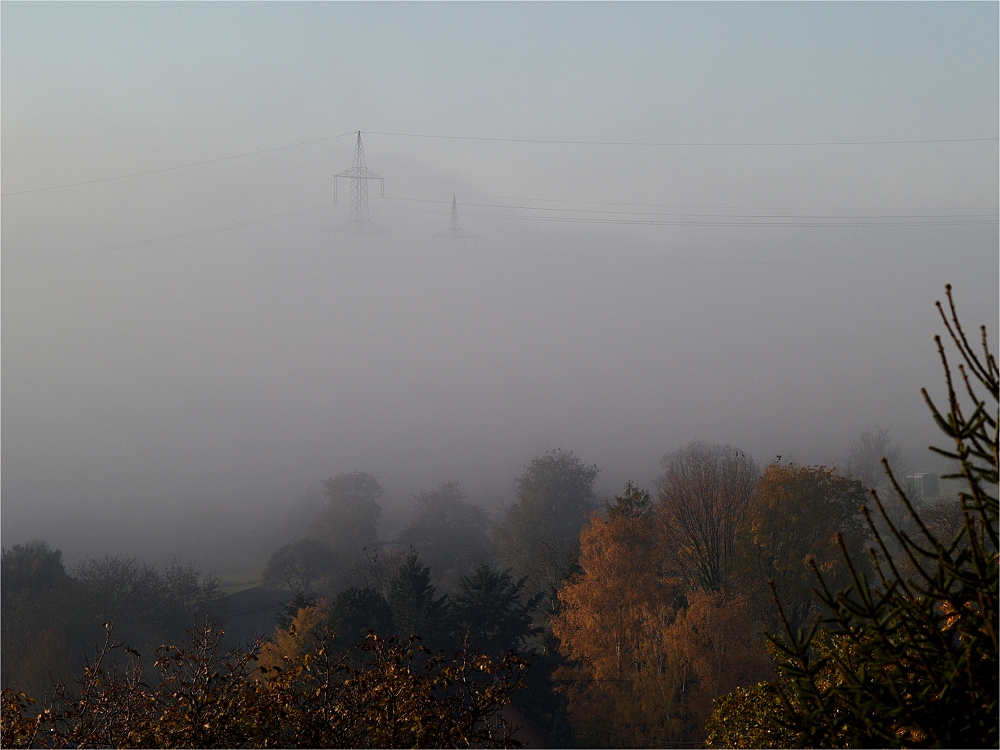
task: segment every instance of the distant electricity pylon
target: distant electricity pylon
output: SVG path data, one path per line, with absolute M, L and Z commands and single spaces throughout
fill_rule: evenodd
M 334 176 L 334 203 L 337 203 L 338 178 L 349 178 L 351 182 L 351 200 L 349 226 L 349 231 L 361 233 L 368 233 L 372 231 L 369 213 L 368 194 L 368 180 L 380 180 L 381 196 L 384 197 L 384 178 L 378 175 L 366 167 L 360 130 L 358 134 L 353 167 Z
M 475 236 L 464 232 L 460 228 L 458 211 L 457 206 L 457 197 L 453 193 L 453 198 L 451 214 L 451 221 L 449 229 L 435 234 L 434 237 L 449 240 L 455 244 L 465 245 L 470 242 L 475 245 Z

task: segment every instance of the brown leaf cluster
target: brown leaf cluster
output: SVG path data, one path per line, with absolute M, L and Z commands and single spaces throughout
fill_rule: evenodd
M 500 661 L 463 651 L 450 660 L 428 653 L 414 641 L 383 640 L 373 635 L 359 649 L 338 650 L 330 633 L 308 626 L 309 612 L 296 621 L 308 634 L 276 648 L 293 647 L 289 656 L 270 654 L 270 666 L 260 663 L 261 643 L 222 654 L 219 649 L 219 633 L 210 625 L 189 632 L 187 641 L 179 647 L 161 647 L 156 663 L 160 679 L 154 687 L 145 683 L 139 654 L 108 639 L 75 687 L 57 685 L 54 698 L 38 710 L 32 697 L 3 690 L 2 745 L 10 747 L 517 747 L 516 728 L 505 723 L 500 712 L 522 681 L 526 663 L 512 654 Z
M 756 637 L 746 598 L 694 590 L 683 596 L 680 587 L 662 574 L 660 520 L 649 512 L 627 515 L 593 516 L 581 535 L 580 571 L 559 592 L 561 609 L 551 623 L 563 654 L 574 664 L 556 673 L 570 702 L 570 713 L 580 741 L 592 746 L 647 746 L 704 740 L 704 725 L 716 696 L 767 677 L 769 670 L 760 639 Z

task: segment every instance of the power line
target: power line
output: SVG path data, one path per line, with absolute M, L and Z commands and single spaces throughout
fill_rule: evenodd
M 883 220 L 879 217 L 839 217 L 835 220 L 818 221 L 804 216 L 802 221 L 769 219 L 768 217 L 742 217 L 734 216 L 729 220 L 707 220 L 693 215 L 690 220 L 622 219 L 595 217 L 551 216 L 523 214 L 479 213 L 465 213 L 465 215 L 485 219 L 587 224 L 606 224 L 622 226 L 642 226 L 749 227 L 847 227 L 962 226 L 996 225 L 997 219 L 964 219 L 960 217 L 934 219 L 898 217 L 899 220 Z M 447 212 L 415 209 L 386 207 L 382 210 L 427 213 L 444 216 Z
M 451 217 L 449 229 L 441 232 L 435 233 L 434 238 L 444 238 L 454 244 L 463 246 L 471 241 L 474 245 L 476 237 L 461 230 L 458 211 L 457 197 L 454 193 L 452 197 Z
M 849 220 L 879 220 L 898 219 L 913 220 L 983 218 L 996 219 L 1000 213 L 987 209 L 957 209 L 961 211 L 976 210 L 985 213 L 941 213 L 907 214 L 902 212 L 910 209 L 901 209 L 894 212 L 882 209 L 881 214 L 864 214 L 856 216 L 849 216 L 834 214 L 793 213 L 785 214 L 759 214 L 747 213 L 753 211 L 772 211 L 789 209 L 739 209 L 745 212 L 736 214 L 724 213 L 698 213 L 569 208 L 539 206 L 484 203 L 464 203 L 468 206 L 543 212 L 559 212 L 575 214 L 590 214 L 631 216 L 750 219 L 783 219 L 828 220 L 844 221 Z M 401 201 L 435 203 L 439 204 L 447 202 L 435 199 L 394 198 Z M 654 207 L 653 204 L 605 204 L 609 205 L 629 205 Z M 802 209 L 812 211 L 817 209 Z
M 937 208 L 895 208 L 891 207 L 869 208 L 847 207 L 817 207 L 811 206 L 787 207 L 743 206 L 696 204 L 674 204 L 566 199 L 495 195 L 489 194 L 462 194 L 466 198 L 470 198 L 544 203 L 617 206 L 652 208 L 724 209 L 750 211 L 854 211 L 858 212 L 873 211 L 896 211 L 901 212 L 932 211 L 996 211 L 996 206 Z M 442 199 L 423 199 L 389 196 L 390 200 L 434 202 L 447 202 Z
M 622 219 L 517 215 L 478 214 L 470 213 L 466 215 L 485 218 L 551 222 L 562 223 L 603 224 L 625 226 L 682 226 L 705 227 L 747 226 L 768 227 L 808 227 L 812 228 L 825 227 L 895 226 L 947 226 L 970 225 L 992 225 L 997 223 L 996 219 L 983 221 L 975 220 L 934 220 L 874 221 L 869 219 L 846 221 L 811 221 L 805 222 L 783 221 L 695 221 Z
M 893 140 L 851 141 L 756 142 L 647 142 L 516 138 L 405 133 L 381 131 L 365 131 L 372 135 L 432 139 L 538 144 L 649 147 L 829 147 L 963 143 L 995 142 L 1000 137 Z M 22 195 L 114 181 L 172 171 L 226 161 L 333 140 L 352 135 L 359 131 L 353 131 L 335 135 L 232 155 L 225 156 L 177 165 L 107 177 L 1 193 L 2 197 Z
M 332 208 L 334 204 L 316 206 L 278 214 L 207 228 L 141 241 L 69 253 L 16 263 L 5 264 L 9 267 L 19 267 L 83 256 L 92 255 L 159 244 L 175 240 L 221 232 L 269 222 L 302 216 Z
M 714 227 L 737 226 L 784 227 L 920 226 L 995 225 L 1000 215 L 994 211 L 974 213 L 961 213 L 938 209 L 945 212 L 920 214 L 884 211 L 878 214 L 780 213 L 705 213 L 638 211 L 533 206 L 487 203 L 469 203 L 468 206 L 498 210 L 470 213 L 466 215 L 490 219 L 632 226 L 681 226 Z M 405 202 L 440 204 L 445 202 L 433 199 L 397 198 Z M 386 207 L 386 210 L 411 211 L 440 214 L 444 211 Z
M 311 140 L 243 153 L 172 166 L 115 176 L 29 189 L 4 193 L 0 194 L 2 197 L 49 191 L 66 188 L 115 181 L 130 178 L 155 174 L 242 158 L 331 140 L 353 135 L 355 131 Z
M 486 203 L 469 203 L 472 207 L 513 211 L 525 211 L 537 213 L 514 213 L 478 212 L 465 215 L 489 219 L 626 226 L 752 227 L 798 227 L 821 228 L 869 226 L 878 227 L 984 225 L 997 224 L 999 213 L 957 213 L 893 214 L 887 211 L 877 215 L 771 214 L 757 215 L 717 213 L 707 214 L 562 208 Z M 247 227 L 306 215 L 333 208 L 336 204 L 324 204 L 276 214 L 134 242 L 46 257 L 34 260 L 4 264 L 9 268 L 135 248 Z M 398 197 L 388 199 L 413 203 L 446 204 L 444 200 Z M 446 213 L 440 210 L 388 207 L 383 210 L 407 211 L 438 214 Z M 605 205 L 653 207 L 659 204 L 631 204 L 618 203 Z M 987 209 L 955 209 L 955 211 L 983 211 Z M 922 209 L 896 209 L 897 213 Z M 597 202 L 577 201 L 576 203 L 593 204 Z M 570 215 L 551 215 L 556 212 Z M 453 198 L 453 213 L 456 205 Z
M 365 131 L 372 135 L 433 139 L 539 144 L 570 145 L 628 146 L 637 147 L 807 147 L 840 146 L 909 145 L 923 144 L 966 143 L 998 141 L 999 137 L 973 138 L 847 141 L 775 142 L 652 142 L 544 139 L 464 136 L 390 132 L 376 131 Z
M 705 227 L 808 227 L 812 228 L 833 227 L 858 227 L 862 226 L 883 227 L 928 226 L 973 226 L 997 224 L 997 219 L 964 219 L 960 217 L 943 219 L 929 219 L 898 217 L 902 220 L 883 220 L 867 217 L 822 221 L 810 219 L 803 221 L 781 221 L 760 217 L 761 220 L 750 220 L 755 217 L 734 217 L 730 220 L 702 220 L 692 215 L 692 220 L 622 219 L 593 217 L 553 216 L 489 213 L 466 213 L 466 215 L 480 218 L 506 220 L 588 224 L 605 224 L 623 226 L 682 226 Z M 444 215 L 444 211 L 424 211 L 413 209 L 387 207 L 382 210 L 429 213 Z

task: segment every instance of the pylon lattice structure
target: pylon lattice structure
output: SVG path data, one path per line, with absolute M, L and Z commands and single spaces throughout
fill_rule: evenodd
M 338 178 L 346 178 L 351 180 L 351 200 L 349 224 L 350 230 L 360 233 L 367 233 L 372 231 L 369 212 L 368 185 L 369 180 L 379 180 L 381 189 L 381 196 L 384 197 L 384 178 L 366 167 L 365 159 L 360 130 L 358 134 L 353 167 L 334 176 L 334 202 L 337 203 Z
M 443 238 L 452 240 L 463 245 L 470 241 L 475 244 L 475 236 L 462 231 L 460 227 L 458 210 L 457 205 L 457 196 L 453 194 L 450 226 L 448 230 L 436 233 L 435 237 Z

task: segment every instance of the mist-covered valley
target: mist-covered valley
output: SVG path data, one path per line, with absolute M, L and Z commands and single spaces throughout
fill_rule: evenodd
M 967 729 L 996 719 L 996 645 L 982 639 L 996 602 L 996 434 L 996 366 L 978 338 L 994 344 L 1000 299 L 998 7 L 994 4 L 378 4 L 374 3 L 4 4 L 0 27 L 2 275 L 0 279 L 4 745 L 195 746 L 659 746 L 996 745 Z M 959 661 L 972 671 L 941 710 L 878 703 L 911 677 L 892 671 L 912 662 L 913 638 L 890 634 L 888 652 L 843 640 L 844 633 L 882 634 L 884 608 L 928 622 L 942 662 L 913 677 L 913 696 Z M 876 710 L 844 698 L 855 674 L 882 675 Z M 790 664 L 808 664 L 834 710 L 799 712 L 812 695 Z M 832 592 L 885 586 L 875 611 L 844 608 Z M 401 673 L 409 682 L 398 721 L 387 721 L 382 687 Z M 228 692 L 214 720 L 189 720 L 187 698 Z M 960 362 L 973 387 L 949 402 Z M 186 681 L 191 674 L 226 675 L 223 687 Z M 960 317 L 969 341 L 947 333 Z M 943 411 L 937 425 L 920 389 Z M 114 668 L 87 672 L 90 655 Z M 817 642 L 795 640 L 819 622 Z
M 927 449 L 935 429 L 919 399 L 919 387 L 935 385 L 936 354 L 931 338 L 940 279 L 951 279 L 968 296 L 969 316 L 988 318 L 989 280 L 975 275 L 975 253 L 948 253 L 925 230 L 899 251 L 816 246 L 800 234 L 780 249 L 704 240 L 663 247 L 642 236 L 612 238 L 581 229 L 573 237 L 480 237 L 474 247 L 451 247 L 394 233 L 366 238 L 331 235 L 318 220 L 288 237 L 284 227 L 244 230 L 221 247 L 217 238 L 182 241 L 180 247 L 149 249 L 16 269 L 5 274 L 4 399 L 4 545 L 41 537 L 63 549 L 68 559 L 125 551 L 163 562 L 180 554 L 226 576 L 260 565 L 278 541 L 299 533 L 324 480 L 342 471 L 368 470 L 386 486 L 384 532 L 388 539 L 412 516 L 415 495 L 454 478 L 477 504 L 495 514 L 513 499 L 513 481 L 530 459 L 550 448 L 572 450 L 602 468 L 599 489 L 610 496 L 629 480 L 651 488 L 663 453 L 697 439 L 737 445 L 765 464 L 778 454 L 802 463 L 843 464 L 850 441 L 875 424 L 891 426 L 915 470 L 941 469 Z

